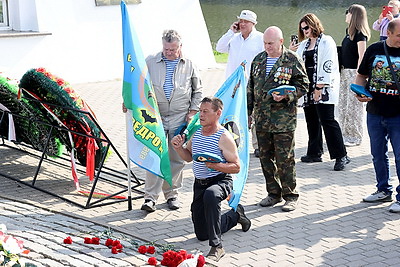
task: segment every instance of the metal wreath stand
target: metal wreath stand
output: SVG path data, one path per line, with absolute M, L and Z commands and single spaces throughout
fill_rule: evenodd
M 49 103 L 32 98 L 24 98 L 30 101 L 38 102 L 42 105 L 51 106 L 84 114 L 90 117 L 100 131 L 100 136 L 105 137 L 102 138 L 74 131 L 70 129 L 63 124 L 56 125 L 48 121 L 44 121 L 36 118 L 23 116 L 13 113 L 9 111 L 0 109 L 0 128 L 4 122 L 6 115 L 10 114 L 15 117 L 23 118 L 36 123 L 49 127 L 46 139 L 45 145 L 42 151 L 36 149 L 31 145 L 24 143 L 17 144 L 29 148 L 35 152 L 30 152 L 7 143 L 12 143 L 1 136 L 2 142 L 0 146 L 4 146 L 24 152 L 36 158 L 40 158 L 33 177 L 32 182 L 26 182 L 21 180 L 16 177 L 0 172 L 0 176 L 13 180 L 33 188 L 61 199 L 77 206 L 85 209 L 97 207 L 128 201 L 128 210 L 132 210 L 132 200 L 142 198 L 143 196 L 143 191 L 137 188 L 145 183 L 138 179 L 124 159 L 121 155 L 90 112 L 85 111 L 68 107 L 61 106 Z M 55 129 L 77 135 L 103 142 L 106 144 L 106 150 L 95 169 L 95 174 L 91 189 L 85 205 L 79 203 L 38 186 L 36 184 L 41 168 L 43 162 L 47 161 L 69 169 L 72 167 L 67 164 L 57 161 L 47 155 L 49 144 L 52 136 Z M 97 184 L 100 180 L 124 188 L 114 194 L 106 194 L 99 199 L 93 200 Z M 128 174 L 105 166 L 104 163 L 110 147 L 111 147 L 125 167 L 129 170 Z M 128 191 L 128 197 L 124 199 L 113 199 L 117 196 Z M 62 156 L 55 156 L 56 159 L 60 159 L 69 163 L 70 159 Z M 116 179 L 111 179 L 101 174 L 106 174 Z M 77 168 L 77 172 L 84 173 L 84 171 Z M 76 164 L 82 167 L 85 167 L 77 161 Z M 132 198 L 132 192 L 138 194 Z

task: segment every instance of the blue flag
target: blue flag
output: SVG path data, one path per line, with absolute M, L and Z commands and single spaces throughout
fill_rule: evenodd
M 166 180 L 171 186 L 172 180 L 168 150 L 168 146 L 153 87 L 149 75 L 146 63 L 136 34 L 129 21 L 129 16 L 124 1 L 121 1 L 122 25 L 123 47 L 124 72 L 122 93 L 124 104 L 129 111 L 129 116 L 130 120 L 127 131 L 128 133 L 127 139 L 129 150 L 129 157 L 134 163 L 143 168 Z
M 220 120 L 220 122 L 232 135 L 237 146 L 240 160 L 240 172 L 234 176 L 233 187 L 233 191 L 229 199 L 229 206 L 235 209 L 240 201 L 241 195 L 248 176 L 249 158 L 249 138 L 247 104 L 247 90 L 246 92 L 247 82 L 245 75 L 244 66 L 245 62 L 243 62 L 224 83 L 214 96 L 223 100 L 224 108 Z M 189 138 L 195 131 L 201 127 L 199 121 L 199 113 L 197 113 L 190 122 L 185 132 Z

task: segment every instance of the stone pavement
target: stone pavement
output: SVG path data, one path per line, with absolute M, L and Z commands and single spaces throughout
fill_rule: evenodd
M 387 212 L 390 203 L 370 204 L 361 202 L 362 197 L 375 191 L 375 182 L 367 135 L 360 146 L 347 148 L 352 161 L 345 170 L 340 172 L 333 171 L 334 161 L 330 160 L 328 152 L 323 155 L 323 163 L 304 164 L 297 159 L 306 152 L 307 133 L 302 109 L 299 109 L 298 126 L 296 133 L 296 162 L 298 187 L 300 194 L 298 207 L 295 211 L 287 213 L 281 211 L 282 203 L 265 209 L 256 204 L 267 195 L 259 160 L 252 155 L 250 160 L 249 175 L 241 201 L 253 226 L 245 234 L 238 226 L 222 236 L 226 254 L 217 265 L 226 266 L 395 266 L 400 264 L 400 215 Z M 206 254 L 209 249 L 207 241 L 201 242 L 195 238 L 190 215 L 193 177 L 190 163 L 184 169 L 184 186 L 180 192 L 181 210 L 169 211 L 163 197 L 159 199 L 156 213 L 147 213 L 139 209 L 144 199 L 133 199 L 133 210 L 128 210 L 126 202 L 88 209 L 84 209 L 1 176 L 0 181 L 0 223 L 6 223 L 10 233 L 24 240 L 27 247 L 32 251 L 26 258 L 39 266 L 144 266 L 149 255 L 138 254 L 128 241 L 167 243 L 191 252 L 200 251 Z M 103 129 L 125 159 L 125 119 L 120 110 L 121 96 L 121 80 L 74 85 L 75 89 L 93 109 Z M 45 162 L 38 177 L 37 185 L 84 205 L 87 199 L 76 192 L 68 168 Z M 32 180 L 37 162 L 37 158 L 0 145 L 0 172 L 28 182 Z M 82 237 L 86 235 L 95 235 L 110 228 L 125 241 L 126 248 L 123 253 L 114 255 L 106 248 L 83 244 Z M 220 68 L 201 71 L 206 95 L 212 95 L 224 81 L 224 68 Z M 121 171 L 126 170 L 114 153 L 105 165 Z M 99 183 L 96 190 L 108 193 L 117 191 L 117 186 L 107 183 Z M 144 178 L 144 171 L 132 165 L 135 175 L 140 179 Z M 73 245 L 64 245 L 61 240 L 70 235 L 74 241 Z M 85 176 L 80 177 L 82 187 L 91 188 Z M 399 182 L 394 174 L 391 182 L 396 186 Z M 228 207 L 224 202 L 223 209 L 227 211 Z

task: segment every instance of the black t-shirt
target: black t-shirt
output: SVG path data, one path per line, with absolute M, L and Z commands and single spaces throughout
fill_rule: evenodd
M 351 41 L 348 32 L 347 28 L 346 31 L 346 35 L 343 40 L 342 43 L 341 57 L 343 67 L 347 69 L 356 69 L 357 67 L 359 56 L 357 43 L 361 41 L 367 41 L 367 37 L 360 32 L 358 30 L 354 37 Z
M 358 73 L 369 76 L 367 87 L 374 98 L 367 103 L 367 111 L 368 113 L 390 117 L 400 115 L 400 101 L 399 90 L 397 87 L 390 70 L 386 57 L 384 49 L 384 42 L 376 42 L 368 47 L 364 55 L 364 57 L 358 69 Z M 400 48 L 387 47 L 391 62 L 392 62 L 396 78 L 400 82 Z

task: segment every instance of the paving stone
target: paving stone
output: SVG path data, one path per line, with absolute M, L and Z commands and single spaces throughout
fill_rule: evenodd
M 221 260 L 221 266 L 339 266 L 396 266 L 400 257 L 399 228 L 400 216 L 388 212 L 389 203 L 373 204 L 360 202 L 363 197 L 375 191 L 375 178 L 369 148 L 369 142 L 367 132 L 361 146 L 347 148 L 352 161 L 343 172 L 332 171 L 334 161 L 329 159 L 329 153 L 324 154 L 322 163 L 307 164 L 300 162 L 299 157 L 305 154 L 308 140 L 303 110 L 299 108 L 295 150 L 296 158 L 297 182 L 300 195 L 298 208 L 294 212 L 286 213 L 281 211 L 282 203 L 270 208 L 261 207 L 256 204 L 267 195 L 259 159 L 251 155 L 248 181 L 244 189 L 241 201 L 252 224 L 250 231 L 243 233 L 238 226 L 223 235 L 223 243 L 227 253 Z M 0 223 L 6 223 L 10 232 L 23 239 L 26 247 L 32 251 L 26 258 L 41 266 L 77 266 L 80 254 L 85 255 L 82 263 L 94 266 L 143 266 L 149 258 L 145 255 L 138 255 L 134 249 L 127 246 L 124 252 L 115 256 L 107 249 L 83 244 L 81 236 L 101 233 L 110 227 L 115 229 L 114 234 L 122 233 L 134 240 L 155 241 L 161 244 L 169 242 L 177 248 L 207 253 L 209 249 L 208 242 L 199 242 L 194 235 L 190 211 L 193 181 L 192 164 L 186 164 L 184 171 L 184 185 L 179 196 L 182 206 L 178 211 L 169 211 L 161 195 L 157 205 L 157 211 L 149 214 L 140 210 L 143 198 L 132 200 L 133 210 L 128 211 L 126 202 L 88 209 L 83 209 L 52 196 L 0 176 Z M 104 82 L 73 85 L 74 89 L 91 105 L 101 126 L 125 160 L 125 118 L 120 109 L 121 80 Z M 45 189 L 86 205 L 87 198 L 76 193 L 69 169 L 45 162 L 36 183 Z M 22 180 L 31 182 L 38 159 L 0 145 L 0 172 L 18 176 Z M 211 96 L 224 80 L 224 69 L 202 70 L 204 85 Z M 104 165 L 122 172 L 126 169 L 114 152 Z M 116 185 L 99 181 L 97 190 L 105 192 L 116 190 Z M 132 166 L 133 171 L 139 179 L 145 178 L 145 172 L 136 166 Z M 81 187 L 92 188 L 87 178 L 81 174 Z M 62 240 L 69 235 L 74 239 L 73 245 L 63 245 Z M 222 205 L 222 211 L 229 210 L 225 201 Z M 392 178 L 393 185 L 397 186 L 397 177 Z M 394 165 L 391 161 L 391 172 L 395 174 Z

